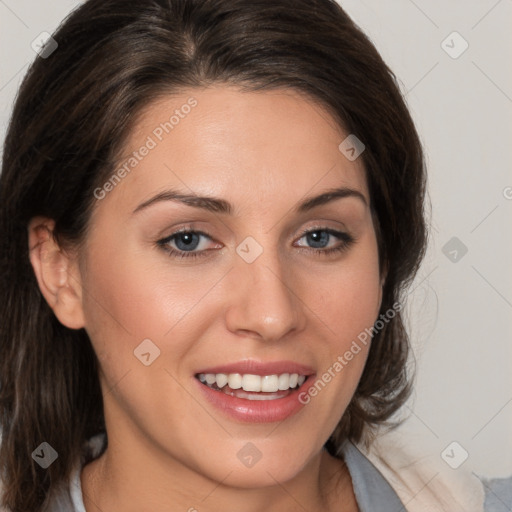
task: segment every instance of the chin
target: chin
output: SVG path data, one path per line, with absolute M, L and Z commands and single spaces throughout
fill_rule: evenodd
M 226 457 L 226 453 L 231 450 L 223 450 L 219 455 L 218 463 L 207 468 L 202 464 L 203 468 L 201 472 L 213 480 L 236 488 L 258 488 L 270 486 L 275 486 L 277 482 L 283 483 L 296 477 L 306 466 L 314 455 L 303 448 L 293 450 L 286 446 L 278 446 L 274 443 L 267 443 L 267 446 L 260 449 L 255 447 L 262 443 L 247 441 L 240 446 L 239 442 L 233 450 L 235 457 Z M 216 456 L 210 452 L 210 457 Z

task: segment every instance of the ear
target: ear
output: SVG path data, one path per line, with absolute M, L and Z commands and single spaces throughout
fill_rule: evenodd
M 60 322 L 65 326 L 72 329 L 79 329 L 85 326 L 82 304 L 82 293 L 81 278 L 76 257 L 65 252 L 57 243 L 54 237 L 55 222 L 51 219 L 43 217 L 35 217 L 29 221 L 28 230 L 29 257 L 42 294 Z

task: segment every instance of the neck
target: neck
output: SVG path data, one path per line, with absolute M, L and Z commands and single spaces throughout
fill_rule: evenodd
M 323 450 L 313 457 L 295 477 L 283 483 L 274 478 L 275 485 L 258 488 L 242 488 L 229 485 L 231 471 L 227 470 L 225 478 L 218 483 L 169 456 L 165 458 L 146 442 L 129 444 L 113 442 L 109 436 L 109 445 L 102 456 L 88 464 L 82 471 L 81 479 L 84 504 L 87 512 L 96 512 L 108 510 L 112 512 L 150 509 L 155 512 L 174 510 L 209 512 L 242 509 L 247 512 L 255 512 L 263 510 L 270 512 L 290 512 L 298 510 L 350 512 L 358 510 L 349 473 L 343 461 L 333 457 Z

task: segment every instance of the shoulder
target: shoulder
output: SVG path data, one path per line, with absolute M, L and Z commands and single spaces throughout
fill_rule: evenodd
M 368 448 L 362 445 L 357 446 L 382 474 L 397 493 L 408 512 L 483 512 L 485 492 L 482 482 L 468 467 L 461 465 L 455 469 L 449 466 L 441 456 L 442 451 L 435 443 L 427 442 L 424 438 L 397 431 L 378 434 Z
M 484 479 L 482 480 L 485 490 L 485 499 L 484 508 L 485 512 L 508 512 L 512 510 L 512 475 L 507 478 Z

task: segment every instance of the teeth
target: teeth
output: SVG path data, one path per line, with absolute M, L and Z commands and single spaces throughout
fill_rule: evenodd
M 242 389 L 247 392 L 265 392 L 274 393 L 278 391 L 283 391 L 300 386 L 306 381 L 306 375 L 290 374 L 286 373 L 279 375 L 276 374 L 263 376 L 248 374 L 241 375 L 237 373 L 229 374 L 217 373 L 219 374 L 199 374 L 198 378 L 201 382 L 205 383 L 211 387 L 214 383 L 220 389 L 227 385 L 233 390 Z
M 236 389 L 240 389 L 242 386 L 242 376 L 239 374 L 229 374 L 228 379 L 228 384 L 230 388 L 236 390 Z
M 216 374 L 216 383 L 219 388 L 221 388 L 225 386 L 228 382 L 228 377 L 226 374 L 218 373 L 220 374 Z
M 261 392 L 261 377 L 256 375 L 244 374 L 242 380 L 242 387 L 244 391 Z
M 271 375 L 269 376 L 265 376 L 261 378 L 261 391 L 266 392 L 274 392 L 278 390 L 279 389 L 278 382 L 279 379 L 277 375 Z
M 278 377 L 278 389 L 281 390 L 285 390 L 289 389 L 289 375 L 290 374 L 286 373 L 281 375 Z

